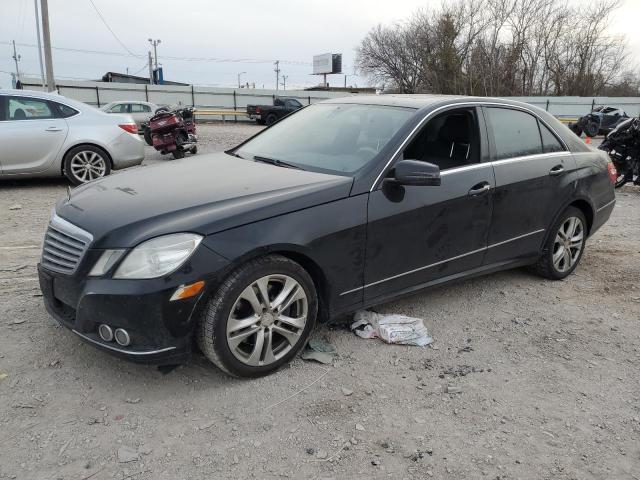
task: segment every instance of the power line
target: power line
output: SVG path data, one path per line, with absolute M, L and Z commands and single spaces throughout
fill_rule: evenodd
M 170 60 L 194 62 L 215 63 L 251 63 L 255 64 L 268 63 L 272 64 L 275 60 L 271 59 L 236 58 L 206 57 L 186 57 L 166 56 L 162 57 Z M 52 47 L 53 50 L 77 53 L 88 53 L 98 55 L 105 55 L 114 56 L 143 58 L 146 56 L 132 53 L 128 54 L 120 52 L 107 51 L 101 50 L 93 50 L 64 47 Z M 312 66 L 312 62 L 306 62 L 294 60 L 279 60 L 280 64 L 295 66 Z M 20 43 L 16 42 L 17 46 L 32 48 L 37 48 L 35 44 Z M 11 45 L 11 42 L 0 41 L 1 45 Z
M 141 55 L 137 55 L 127 48 L 126 46 L 118 37 L 108 24 L 98 9 L 93 1 L 94 0 L 89 0 L 94 9 L 101 20 L 112 35 L 116 40 L 123 48 L 125 50 L 131 55 L 133 56 L 142 57 Z

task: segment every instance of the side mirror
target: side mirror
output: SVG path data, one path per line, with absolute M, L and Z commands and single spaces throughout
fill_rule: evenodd
M 431 163 L 415 160 L 401 160 L 395 165 L 393 178 L 398 184 L 403 185 L 428 186 L 441 186 L 440 170 L 438 166 Z

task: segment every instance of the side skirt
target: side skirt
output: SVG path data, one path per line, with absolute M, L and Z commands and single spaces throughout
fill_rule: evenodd
M 419 291 L 428 289 L 433 287 L 473 278 L 505 270 L 531 265 L 536 262 L 537 257 L 527 257 L 529 258 L 505 261 L 483 266 L 473 269 L 444 277 L 388 294 L 364 301 L 360 306 L 351 306 L 344 310 L 331 312 L 329 322 L 337 317 L 376 305 L 384 303 L 414 294 Z

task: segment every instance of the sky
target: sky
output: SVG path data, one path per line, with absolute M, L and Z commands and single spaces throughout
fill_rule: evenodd
M 165 79 L 199 85 L 237 86 L 239 72 L 242 82 L 254 83 L 257 88 L 275 88 L 274 60 L 280 60 L 281 75 L 286 75 L 287 89 L 307 87 L 319 83 L 321 77 L 310 75 L 313 54 L 343 53 L 343 70 L 348 85 L 367 86 L 367 80 L 354 74 L 355 48 L 368 31 L 377 24 L 390 24 L 408 17 L 419 8 L 439 4 L 439 0 L 203 0 L 172 1 L 165 0 L 48 0 L 55 76 L 59 81 L 67 79 L 98 79 L 108 71 L 136 73 L 142 76 L 148 75 L 147 60 L 148 38 L 159 39 L 158 58 L 163 67 Z M 15 71 L 11 41 L 15 39 L 20 60 L 19 67 L 24 76 L 39 75 L 33 0 L 0 0 L 0 87 L 10 87 L 10 73 Z M 640 14 L 640 0 L 623 0 L 623 6 L 612 21 L 611 33 L 626 35 L 637 65 L 640 65 L 640 30 L 636 27 Z M 333 75 L 328 80 L 331 85 L 344 85 L 344 75 Z M 108 26 L 101 19 L 94 4 Z

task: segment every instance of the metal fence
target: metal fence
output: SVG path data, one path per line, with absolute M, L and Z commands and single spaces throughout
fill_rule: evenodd
M 310 104 L 330 98 L 344 97 L 351 94 L 345 93 L 315 91 L 273 90 L 220 88 L 199 86 L 179 86 L 94 82 L 80 82 L 70 81 L 62 83 L 56 83 L 57 90 L 61 95 L 99 107 L 113 101 L 146 101 L 161 105 L 182 105 L 208 109 L 222 109 L 245 110 L 248 104 L 271 104 L 276 96 L 295 98 L 303 104 Z M 23 84 L 25 89 L 42 90 L 41 82 L 25 80 Z
M 276 95 L 295 98 L 304 104 L 310 104 L 330 98 L 344 97 L 352 94 L 341 92 L 245 89 L 223 88 L 199 86 L 178 86 L 71 81 L 56 84 L 60 94 L 98 107 L 112 101 L 127 100 L 147 101 L 158 104 L 193 106 L 199 108 L 245 110 L 248 104 L 271 104 Z M 605 105 L 620 108 L 632 116 L 640 116 L 640 97 L 553 97 L 509 97 L 544 109 L 562 119 L 571 119 L 587 114 L 595 107 Z M 39 81 L 26 79 L 23 84 L 26 89 L 43 89 Z

